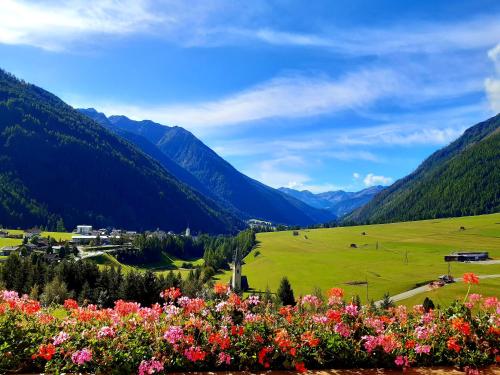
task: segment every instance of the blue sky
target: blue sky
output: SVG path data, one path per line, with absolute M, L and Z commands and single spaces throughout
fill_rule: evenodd
M 336 189 L 357 190 L 379 183 L 388 184 L 412 171 L 426 156 L 455 139 L 468 127 L 500 112 L 500 1 L 465 1 L 319 1 L 237 1 L 215 0 L 193 1 L 102 0 L 46 1 L 2 0 L 0 4 L 0 67 L 54 93 L 75 107 L 93 107 L 108 114 L 124 114 L 135 119 L 150 119 L 168 125 L 178 125 L 187 128 L 244 173 L 274 187 L 285 186 L 317 192 Z

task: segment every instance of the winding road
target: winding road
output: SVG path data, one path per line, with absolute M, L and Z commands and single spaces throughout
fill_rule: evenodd
M 407 291 L 390 297 L 393 302 L 397 302 L 414 296 L 422 293 L 436 289 L 436 287 L 429 286 L 431 285 L 426 283 L 426 285 L 412 289 Z M 500 278 L 500 274 L 493 274 L 491 275 L 478 275 L 478 279 Z M 462 278 L 456 278 L 454 282 L 459 282 L 463 280 Z M 380 300 L 374 303 L 378 306 L 383 302 Z M 446 284 L 440 288 L 443 288 L 451 284 Z

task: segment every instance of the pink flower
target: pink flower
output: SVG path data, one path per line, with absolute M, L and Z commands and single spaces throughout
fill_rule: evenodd
M 345 312 L 349 315 L 353 316 L 357 316 L 358 314 L 358 306 L 354 304 L 351 303 L 345 307 Z
M 478 369 L 472 368 L 470 366 L 466 366 L 464 369 L 466 375 L 479 375 L 480 373 Z
M 63 331 L 60 331 L 58 335 L 53 337 L 53 345 L 57 346 L 63 343 L 69 339 L 69 335 Z
M 408 358 L 409 357 L 405 356 L 404 357 L 400 355 L 396 357 L 395 361 L 394 361 L 397 366 L 405 367 L 409 367 L 409 363 Z
M 430 335 L 430 332 L 428 328 L 427 327 L 419 326 L 417 327 L 416 327 L 414 332 L 416 337 L 419 339 L 423 340 L 427 339 Z
M 305 295 L 302 299 L 301 304 L 304 305 L 308 305 L 316 308 L 321 306 L 322 304 L 321 300 L 316 296 L 314 295 Z
M 484 305 L 485 309 L 486 307 L 487 309 L 496 307 L 498 303 L 498 298 L 496 297 L 487 297 L 484 301 L 483 305 Z
M 71 357 L 73 363 L 80 365 L 84 364 L 84 363 L 89 361 L 92 360 L 92 353 L 89 349 L 85 348 L 84 349 L 74 352 Z
M 418 354 L 429 354 L 431 349 L 430 345 L 421 345 L 417 344 L 415 348 L 415 352 Z
M 106 337 L 111 337 L 111 338 L 115 336 L 115 332 L 113 328 L 106 326 L 104 326 L 98 331 L 97 336 L 100 339 Z
M 377 336 L 366 335 L 368 336 L 363 336 L 362 339 L 363 340 L 365 341 L 364 345 L 363 345 L 369 354 L 370 353 L 379 345 L 379 341 Z
M 324 324 L 328 323 L 329 320 L 327 316 L 321 315 L 314 315 L 312 318 L 313 322 L 317 323 L 318 324 Z
M 474 304 L 480 301 L 482 297 L 482 295 L 475 293 L 471 294 L 470 294 L 468 298 L 469 302 L 473 303 Z
M 260 304 L 260 300 L 259 296 L 254 295 L 250 295 L 247 300 L 247 304 L 256 306 Z
M 153 358 L 154 359 L 148 360 L 149 361 L 143 360 L 140 364 L 138 374 L 141 375 L 147 375 L 157 373 L 161 371 L 163 371 L 164 367 L 162 363 L 158 361 Z
M 15 291 L 11 291 L 3 290 L 2 293 L 2 299 L 7 302 L 12 301 L 16 301 L 18 298 L 19 300 L 19 294 Z
M 164 339 L 168 341 L 170 344 L 174 344 L 180 341 L 184 338 L 184 333 L 182 328 L 178 326 L 172 326 L 165 332 L 164 337 Z
M 231 356 L 228 354 L 224 352 L 220 352 L 218 356 L 218 362 L 219 364 L 223 364 L 230 365 L 231 361 Z
M 348 337 L 351 335 L 351 331 L 348 325 L 345 324 L 341 322 L 340 322 L 336 324 L 334 328 L 334 331 L 343 337 Z

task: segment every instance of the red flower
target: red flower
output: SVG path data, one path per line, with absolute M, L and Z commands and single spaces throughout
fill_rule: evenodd
M 233 326 L 235 325 L 231 326 L 231 334 L 234 336 L 242 336 L 244 333 L 244 327 L 240 326 Z
M 56 347 L 52 344 L 43 344 L 41 345 L 40 345 L 38 353 L 33 355 L 32 358 L 33 359 L 40 357 L 46 360 L 51 360 L 53 356 L 56 352 Z
M 295 362 L 295 367 L 296 371 L 301 372 L 299 373 L 303 373 L 307 371 L 307 370 L 304 363 L 302 362 L 297 362 L 296 364 Z
M 331 288 L 328 292 L 328 297 L 336 297 L 341 298 L 344 296 L 344 292 L 343 289 L 339 288 Z
M 263 347 L 259 352 L 258 356 L 258 360 L 259 364 L 263 365 L 265 368 L 269 368 L 270 366 L 270 364 L 266 359 L 267 354 L 271 353 L 273 349 L 270 347 Z
M 216 283 L 214 286 L 214 292 L 219 295 L 221 295 L 226 294 L 229 289 L 229 286 L 226 284 L 220 283 Z
M 301 340 L 311 347 L 315 347 L 319 344 L 320 340 L 317 338 L 315 338 L 314 333 L 310 331 L 306 331 L 308 332 L 304 332 L 301 336 Z
M 337 323 L 341 321 L 342 314 L 340 311 L 334 310 L 328 310 L 326 313 L 326 315 L 330 322 L 332 322 Z
M 168 299 L 175 300 L 181 296 L 182 294 L 179 288 L 171 287 L 160 293 L 160 297 L 165 299 L 166 300 L 170 300 Z
M 448 339 L 447 344 L 447 348 L 456 352 L 457 353 L 459 353 L 461 350 L 461 346 L 458 344 L 457 343 L 455 338 L 452 337 Z
M 408 340 L 405 345 L 405 348 L 408 349 L 413 349 L 415 347 L 416 343 L 414 340 Z
M 478 276 L 473 273 L 464 273 L 463 277 L 463 281 L 466 283 L 471 284 L 479 284 L 479 280 Z
M 464 320 L 460 318 L 456 318 L 452 320 L 452 327 L 456 330 L 467 336 L 471 334 L 471 332 L 470 325 L 466 322 L 462 321 Z
M 72 299 L 66 299 L 64 302 L 64 308 L 69 310 L 70 309 L 77 309 L 78 307 L 78 302 Z
M 32 315 L 39 311 L 41 308 L 41 306 L 39 302 L 31 300 L 29 300 L 22 304 L 21 309 L 22 311 L 28 315 Z

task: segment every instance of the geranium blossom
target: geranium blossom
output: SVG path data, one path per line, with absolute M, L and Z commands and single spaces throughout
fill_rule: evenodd
M 56 346 L 61 344 L 68 340 L 70 336 L 65 332 L 63 331 L 61 331 L 57 336 L 53 337 L 53 344 Z
M 88 348 L 84 348 L 83 350 L 77 351 L 72 354 L 71 359 L 75 364 L 82 365 L 92 360 L 92 352 Z
M 150 360 L 143 360 L 140 364 L 138 372 L 139 375 L 148 375 L 158 373 L 164 370 L 164 366 L 160 361 L 153 359 Z
M 410 366 L 457 365 L 475 370 L 479 357 L 481 365 L 493 364 L 499 361 L 500 320 L 498 298 L 472 295 L 465 299 L 466 303 L 474 303 L 474 309 L 468 310 L 463 303 L 457 302 L 445 310 L 433 310 L 427 314 L 421 306 L 407 309 L 403 306 L 384 310 L 366 306 L 359 308 L 355 303 L 325 303 L 319 298 L 306 297 L 298 306 L 277 306 L 272 303 L 264 304 L 254 296 L 245 299 L 233 293 L 216 295 L 207 290 L 210 299 L 183 297 L 173 290 L 168 290 L 166 303 L 144 307 L 137 303 L 117 300 L 114 308 L 100 308 L 94 305 L 78 306 L 67 302 L 66 317 L 53 317 L 54 307 L 42 307 L 28 297 L 9 292 L 0 292 L 0 337 L 7 338 L 8 351 L 0 352 L 0 358 L 14 358 L 17 363 L 25 364 L 21 371 L 60 373 L 64 371 L 96 373 L 130 372 L 130 367 L 140 374 L 153 374 L 167 370 L 174 372 L 248 369 L 252 371 L 275 369 L 306 371 L 306 367 L 319 368 L 332 361 L 342 367 L 371 366 L 382 368 L 398 366 L 404 370 Z M 119 367 L 122 362 L 127 370 Z
M 479 284 L 479 278 L 473 273 L 465 273 L 463 276 L 463 280 L 465 283 L 472 284 Z

